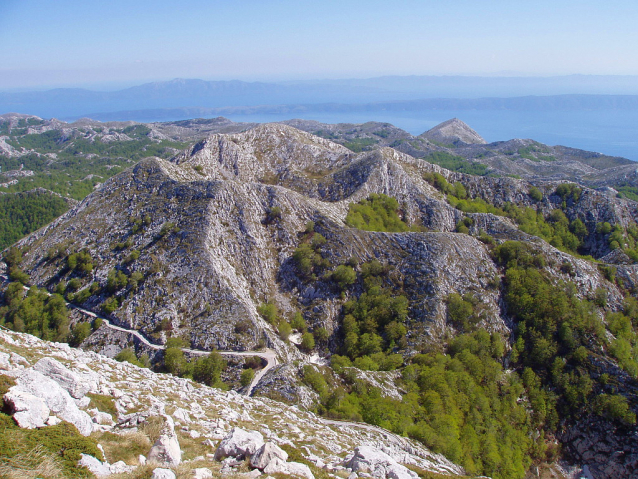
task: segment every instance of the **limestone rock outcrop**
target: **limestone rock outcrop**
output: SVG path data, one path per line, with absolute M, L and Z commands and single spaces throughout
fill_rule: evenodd
M 248 431 L 235 426 L 230 432 L 220 443 L 215 452 L 215 460 L 221 460 L 228 457 L 239 459 L 249 458 L 259 450 L 264 444 L 263 435 L 256 431 Z
M 171 466 L 176 466 L 180 464 L 181 460 L 181 451 L 178 438 L 175 432 L 174 422 L 172 418 L 168 415 L 164 416 L 165 422 L 160 435 L 152 447 L 147 456 L 148 461 L 150 461 Z
M 418 479 L 419 475 L 400 464 L 390 456 L 382 451 L 372 447 L 366 446 L 359 446 L 354 450 L 354 454 L 344 462 L 345 467 L 351 468 L 354 472 L 361 472 L 370 474 L 374 477 L 381 479 Z

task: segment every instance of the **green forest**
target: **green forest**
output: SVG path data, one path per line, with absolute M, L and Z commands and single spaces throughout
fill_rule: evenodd
M 26 193 L 18 193 L 14 195 L 0 195 L 0 250 L 6 248 L 31 232 L 44 226 L 68 210 L 68 202 L 63 198 L 45 191 L 35 191 Z

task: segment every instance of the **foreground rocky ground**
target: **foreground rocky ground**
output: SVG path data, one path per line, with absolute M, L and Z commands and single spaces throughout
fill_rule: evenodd
M 412 441 L 372 426 L 327 421 L 297 408 L 267 399 L 245 397 L 233 392 L 225 392 L 187 380 L 121 363 L 94 353 L 71 348 L 66 344 L 46 342 L 32 336 L 1 330 L 0 335 L 0 374 L 13 378 L 16 384 L 4 395 L 5 409 L 22 428 L 45 428 L 65 420 L 75 425 L 80 433 L 95 440 L 105 456 L 103 461 L 85 454 L 80 462 L 99 477 L 108 476 L 123 478 L 218 477 L 222 476 L 257 477 L 263 474 L 283 474 L 301 477 L 353 477 L 407 478 L 428 477 L 427 472 L 458 477 L 464 473 L 461 468 Z M 26 474 L 12 477 L 38 477 Z

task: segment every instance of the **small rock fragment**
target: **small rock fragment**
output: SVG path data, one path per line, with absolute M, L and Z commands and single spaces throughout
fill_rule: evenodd
M 152 473 L 151 479 L 176 479 L 176 476 L 174 472 L 169 469 L 163 468 L 155 468 Z

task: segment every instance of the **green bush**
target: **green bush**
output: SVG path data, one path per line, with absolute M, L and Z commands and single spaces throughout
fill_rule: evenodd
M 208 385 L 212 387 L 221 388 L 225 387 L 221 379 L 221 375 L 227 366 L 227 361 L 223 359 L 220 353 L 216 351 L 213 351 L 208 355 L 197 359 L 194 364 L 193 369 L 193 379 L 200 382 Z
M 276 305 L 273 303 L 266 302 L 268 303 L 264 303 L 257 308 L 258 313 L 267 321 L 271 324 L 274 325 L 278 324 L 280 318 L 278 309 Z
M 311 351 L 315 346 L 315 341 L 314 337 L 311 333 L 307 332 L 302 334 L 301 343 L 300 345 L 303 350 L 307 352 Z
M 140 367 L 144 367 L 144 365 L 137 357 L 134 351 L 130 348 L 125 348 L 120 351 L 114 358 L 116 360 L 120 362 L 126 362 Z
M 90 323 L 86 322 L 82 322 L 75 325 L 72 329 L 71 338 L 69 342 L 73 346 L 79 346 L 84 340 L 88 338 L 91 333 L 91 327 Z
M 399 217 L 399 205 L 396 199 L 382 194 L 372 194 L 366 199 L 362 200 L 355 204 L 351 202 L 345 221 L 346 224 L 352 227 L 369 231 L 398 232 L 409 231 L 409 226 Z
M 255 373 L 253 369 L 251 368 L 247 368 L 249 369 L 244 369 L 240 375 L 240 381 L 241 385 L 245 387 L 251 384 L 252 380 L 254 379 Z
M 355 283 L 357 277 L 356 273 L 352 267 L 344 265 L 340 265 L 332 272 L 331 277 L 333 281 L 335 281 L 341 290 L 345 290 L 351 285 Z

